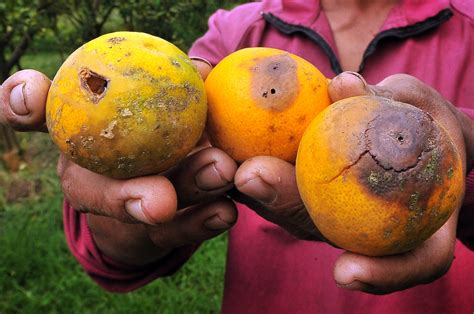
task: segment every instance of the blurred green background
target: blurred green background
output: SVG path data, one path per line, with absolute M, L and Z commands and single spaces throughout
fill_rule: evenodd
M 226 234 L 204 244 L 186 265 L 175 276 L 158 280 L 135 292 L 124 294 L 112 294 L 100 289 L 82 270 L 67 249 L 63 233 L 61 211 L 62 196 L 55 170 L 58 153 L 47 134 L 15 133 L 2 126 L 0 130 L 0 151 L 2 155 L 0 169 L 0 313 L 219 313 L 222 295 L 226 248 Z M 143 31 L 167 39 L 186 51 L 195 39 L 206 32 L 208 16 L 219 8 L 231 8 L 244 0 L 187 0 L 177 1 L 161 0 L 100 1 L 60 0 L 56 1 L 44 0 L 2 0 L 0 4 L 0 73 L 2 82 L 11 74 L 20 69 L 32 68 L 43 72 L 52 78 L 61 64 L 70 53 L 83 43 L 104 33 L 119 30 Z

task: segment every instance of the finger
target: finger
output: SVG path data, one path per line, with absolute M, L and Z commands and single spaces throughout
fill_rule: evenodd
M 149 226 L 148 228 L 151 240 L 159 247 L 165 250 L 192 244 L 197 244 L 214 237 L 229 229 L 237 221 L 237 211 L 233 202 L 225 197 L 220 198 L 211 202 L 194 206 L 184 209 L 178 211 L 174 219 L 166 223 L 161 224 L 157 226 Z
M 329 95 L 332 102 L 335 102 L 349 97 L 358 96 L 371 95 L 372 93 L 367 83 L 363 77 L 359 74 L 355 72 L 350 71 L 346 71 L 338 75 L 331 80 L 328 89 Z
M 24 70 L 16 73 L 6 80 L 2 85 L 0 99 L 2 107 L 0 113 L 0 123 L 10 124 L 15 129 L 21 131 L 41 131 L 46 132 L 47 130 L 45 123 L 45 111 L 47 95 L 51 82 L 44 74 L 34 70 Z
M 398 255 L 383 257 L 369 257 L 347 252 L 343 253 L 337 260 L 335 265 L 334 274 L 337 285 L 346 289 L 363 291 L 375 294 L 385 294 L 404 289 L 420 284 L 430 283 L 445 274 L 449 268 L 453 259 L 455 239 L 455 229 L 453 226 L 455 217 L 451 217 L 449 221 L 431 237 L 421 245 L 412 251 Z
M 200 150 L 189 156 L 176 167 L 164 174 L 175 186 L 178 197 L 178 207 L 183 208 L 202 201 L 222 194 L 226 191 L 233 187 L 233 181 L 234 175 L 237 169 L 237 165 L 234 160 L 221 150 L 215 148 L 209 147 Z
M 258 156 L 244 162 L 238 169 L 234 179 L 235 185 L 239 193 L 234 192 L 230 194 L 234 199 L 247 205 L 253 209 L 260 215 L 266 219 L 280 225 L 298 237 L 307 239 L 320 237 L 302 202 L 297 188 L 295 174 L 295 169 L 293 165 L 280 159 L 268 156 Z
M 177 206 L 176 193 L 173 186 L 168 179 L 162 176 L 153 176 L 143 177 L 126 180 L 117 180 L 94 173 L 71 162 L 61 155 L 58 167 L 58 172 L 65 197 L 74 209 L 81 211 L 113 218 L 123 222 L 142 222 L 151 225 L 171 220 L 175 215 Z
M 203 58 L 197 57 L 190 57 L 190 58 L 200 74 L 203 80 L 205 80 L 212 69 L 212 66 L 210 62 Z

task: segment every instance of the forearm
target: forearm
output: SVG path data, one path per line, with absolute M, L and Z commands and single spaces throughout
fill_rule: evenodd
M 123 223 L 111 218 L 91 214 L 87 214 L 87 220 L 94 240 L 99 250 L 105 255 L 119 262 L 137 266 L 146 265 L 157 261 L 170 253 L 170 250 L 159 249 L 149 238 L 145 225 L 141 224 L 129 224 Z

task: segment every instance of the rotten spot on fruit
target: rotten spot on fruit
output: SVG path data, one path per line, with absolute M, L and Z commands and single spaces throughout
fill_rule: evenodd
M 431 117 L 418 110 L 398 110 L 383 111 L 379 112 L 368 124 L 365 133 L 367 149 L 376 161 L 383 169 L 388 170 L 392 169 L 397 172 L 402 172 L 406 170 L 417 166 L 423 153 L 430 152 L 435 148 L 433 143 L 439 143 L 440 132 L 434 125 Z
M 449 180 L 450 179 L 453 177 L 454 171 L 453 167 L 451 166 L 448 170 L 447 175 Z
M 123 117 L 128 117 L 133 116 L 133 114 L 130 109 L 126 108 L 122 108 L 124 109 L 120 109 L 120 115 Z
M 179 68 L 181 67 L 181 65 L 178 61 L 174 59 L 170 59 L 172 65 Z
M 108 139 L 113 139 L 115 135 L 114 136 L 113 130 L 116 125 L 117 125 L 117 121 L 115 120 L 111 121 L 113 122 L 108 123 L 110 124 L 105 129 L 101 130 L 100 135 L 101 136 Z
M 109 82 L 109 80 L 103 76 L 95 72 L 94 72 L 87 68 L 82 68 L 79 73 L 79 76 L 82 88 L 84 88 L 91 98 L 92 102 L 96 103 L 105 96 Z
M 251 68 L 252 76 L 252 82 L 251 87 L 253 97 L 257 105 L 265 109 L 281 111 L 292 105 L 299 91 L 297 72 L 297 63 L 287 54 L 282 54 L 276 56 L 259 58 L 255 59 L 255 65 Z
M 121 42 L 127 40 L 123 37 L 113 37 L 111 38 L 110 38 L 107 40 L 108 42 L 113 44 L 117 44 Z

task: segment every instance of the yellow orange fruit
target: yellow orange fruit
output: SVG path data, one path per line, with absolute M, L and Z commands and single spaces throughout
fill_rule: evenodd
M 299 142 L 306 127 L 316 115 L 330 103 L 327 89 L 328 83 L 323 74 L 307 61 L 293 54 L 281 50 L 269 48 L 247 48 L 235 52 L 223 59 L 210 73 L 205 83 L 208 100 L 208 128 L 213 145 L 221 148 L 236 160 L 240 162 L 257 155 L 269 155 L 294 163 Z
M 204 84 L 197 70 L 185 53 L 172 44 L 160 38 L 143 33 L 127 32 L 117 32 L 104 35 L 85 44 L 68 57 L 55 76 L 48 96 L 46 110 L 47 126 L 54 141 L 62 152 L 74 162 L 95 172 L 117 178 L 126 178 L 162 172 L 175 164 L 189 153 L 199 139 L 205 125 L 207 106 Z
M 335 103 L 322 112 L 310 125 L 301 140 L 296 163 L 297 184 L 304 203 L 316 226 L 330 242 L 347 250 L 371 256 L 390 255 L 408 251 L 416 247 L 442 226 L 462 201 L 464 190 L 463 167 L 461 154 L 447 131 L 428 114 L 416 107 L 379 97 L 363 96 L 349 98 Z

